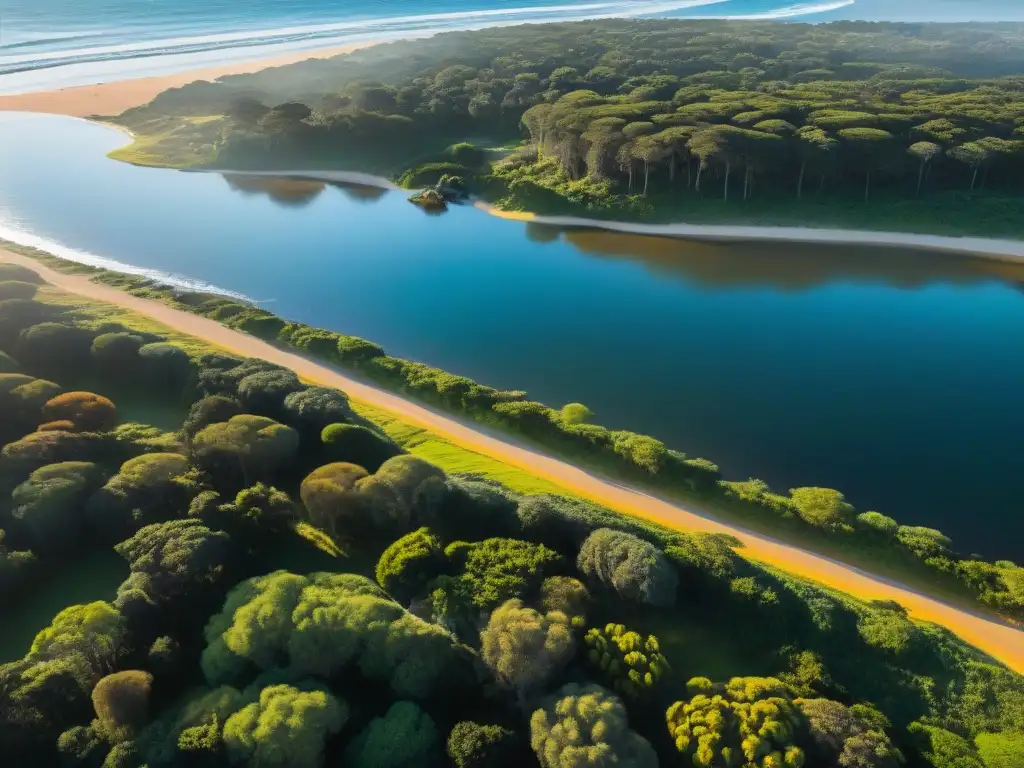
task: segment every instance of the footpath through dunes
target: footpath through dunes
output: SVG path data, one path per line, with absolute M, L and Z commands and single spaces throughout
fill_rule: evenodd
M 0 248 L 0 262 L 15 263 L 33 270 L 45 280 L 62 290 L 123 307 L 237 354 L 260 358 L 292 369 L 305 379 L 344 390 L 354 399 L 392 413 L 405 422 L 433 432 L 465 448 L 535 474 L 571 492 L 624 513 L 687 531 L 721 532 L 733 535 L 744 544 L 743 555 L 867 600 L 896 600 L 915 617 L 939 624 L 1020 673 L 1024 673 L 1024 631 L 921 594 L 906 587 L 762 535 L 720 522 L 699 510 L 688 509 L 599 476 L 482 429 L 476 424 L 468 424 L 354 379 L 330 367 L 277 348 L 265 342 L 207 319 L 155 301 L 136 297 L 112 287 L 91 282 L 87 276 L 61 274 L 31 259 Z

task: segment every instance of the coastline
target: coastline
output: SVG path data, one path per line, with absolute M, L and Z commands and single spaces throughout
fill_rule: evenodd
M 174 329 L 239 354 L 258 357 L 291 368 L 306 379 L 347 391 L 352 398 L 396 415 L 402 421 L 426 429 L 465 448 L 544 478 L 575 494 L 635 517 L 651 520 L 677 530 L 719 532 L 735 536 L 743 543 L 742 555 L 866 600 L 894 600 L 905 606 L 915 618 L 940 624 L 1017 671 L 1024 672 L 1024 633 L 1014 627 L 927 596 L 895 582 L 773 538 L 716 519 L 714 515 L 697 508 L 687 508 L 572 465 L 480 427 L 420 405 L 345 374 L 339 370 L 282 349 L 211 320 L 153 300 L 140 298 L 106 285 L 91 282 L 88 276 L 63 274 L 29 258 L 0 248 L 0 260 L 25 265 L 62 290 L 127 308 Z
M 501 219 L 561 227 L 578 227 L 630 234 L 721 242 L 763 241 L 808 243 L 827 245 L 862 245 L 868 247 L 898 247 L 923 249 L 964 256 L 1024 264 L 1024 241 L 964 236 L 960 237 L 884 231 L 781 226 L 725 225 L 707 225 L 682 223 L 650 224 L 569 216 L 546 216 L 524 211 L 507 211 L 477 199 L 473 204 L 476 209 Z M 278 177 L 369 185 L 393 191 L 414 192 L 400 187 L 385 177 L 354 171 L 317 170 L 239 171 L 220 169 L 180 169 L 186 172 Z
M 872 247 L 910 247 L 1012 262 L 1024 262 L 1024 241 L 970 237 L 958 237 L 868 230 L 737 225 L 707 225 L 680 223 L 666 224 L 647 224 L 636 222 L 624 222 L 569 216 L 547 216 L 518 211 L 505 211 L 478 200 L 473 206 L 491 215 L 503 219 L 564 227 L 583 227 L 622 233 L 724 242 L 737 241 L 767 241 L 849 245 L 854 244 Z
M 302 51 L 212 67 L 194 69 L 172 74 L 120 80 L 97 84 L 18 94 L 0 95 L 0 111 L 34 112 L 87 118 L 96 115 L 117 115 L 128 109 L 145 104 L 167 89 L 180 87 L 199 80 L 214 80 L 231 75 L 250 74 L 270 68 L 284 66 L 312 59 L 324 59 L 346 54 L 386 42 L 391 42 L 399 38 L 384 37 L 362 41 L 310 51 Z

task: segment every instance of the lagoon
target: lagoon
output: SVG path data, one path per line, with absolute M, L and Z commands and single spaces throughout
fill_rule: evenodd
M 779 489 L 813 484 L 841 489 L 860 510 L 876 509 L 905 523 L 941 528 L 964 551 L 1021 560 L 1024 414 L 1017 404 L 1024 387 L 1024 265 L 897 249 L 749 243 L 714 244 L 578 230 L 566 231 L 494 218 L 468 207 L 429 217 L 408 203 L 402 193 L 306 182 L 257 180 L 139 168 L 105 159 L 125 138 L 109 128 L 67 118 L 0 114 L 0 237 L 24 241 L 30 236 L 128 265 L 244 294 L 283 316 L 373 340 L 395 355 L 422 361 L 500 388 L 521 388 L 548 404 L 584 401 L 604 425 L 653 434 L 674 448 L 712 459 L 729 478 L 760 477 Z

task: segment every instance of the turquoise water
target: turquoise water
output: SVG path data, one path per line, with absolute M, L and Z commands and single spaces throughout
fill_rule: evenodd
M 240 190 L 220 176 L 138 168 L 110 161 L 103 154 L 124 142 L 122 135 L 104 127 L 66 118 L 0 115 L 0 237 L 39 238 L 130 265 L 236 291 L 287 317 L 372 339 L 394 354 L 430 363 L 500 388 L 521 388 L 553 406 L 576 400 L 589 404 L 602 424 L 654 434 L 671 446 L 718 462 L 729 478 L 761 477 L 779 489 L 815 484 L 842 489 L 861 510 L 876 509 L 907 523 L 940 527 L 968 551 L 1019 559 L 1024 532 L 1020 394 L 1024 389 L 1024 267 L 908 251 L 786 245 L 711 245 L 583 231 L 565 232 L 496 219 L 468 207 L 428 217 L 396 193 L 292 183 Z
M 1017 0 L 723 0 L 441 0 L 428 6 L 408 0 L 250 0 L 245 3 L 197 0 L 0 0 L 0 93 L 16 93 L 173 72 L 349 43 L 360 40 L 410 36 L 496 25 L 611 17 L 715 17 L 817 22 L 845 19 L 913 21 L 1024 21 L 1024 6 Z

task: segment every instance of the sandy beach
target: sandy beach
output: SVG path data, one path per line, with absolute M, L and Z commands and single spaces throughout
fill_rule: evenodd
M 210 320 L 158 302 L 135 297 L 106 285 L 91 282 L 87 277 L 58 273 L 29 258 L 0 248 L 0 261 L 19 264 L 37 272 L 43 279 L 63 290 L 130 309 L 177 330 L 241 355 L 257 357 L 291 368 L 308 381 L 342 389 L 354 399 L 391 412 L 405 422 L 431 431 L 458 445 L 542 477 L 569 491 L 620 511 L 682 530 L 729 533 L 742 541 L 744 555 L 805 578 L 811 579 L 864 599 L 898 601 L 915 617 L 941 625 L 1019 672 L 1024 673 L 1024 632 L 1001 622 L 943 602 L 855 568 L 771 538 L 718 521 L 702 510 L 682 507 L 642 491 L 611 481 L 512 441 L 502 435 L 440 413 L 354 379 L 340 371 L 289 352 Z
M 383 39 L 358 42 L 319 50 L 297 52 L 279 56 L 159 76 L 123 80 L 112 82 L 22 94 L 0 96 L 0 110 L 47 113 L 83 117 L 98 115 L 110 116 L 119 114 L 127 109 L 147 103 L 164 90 L 183 86 L 198 80 L 212 80 L 231 75 L 246 74 L 316 58 L 322 59 L 344 54 L 390 40 Z

